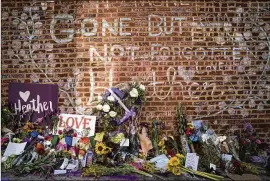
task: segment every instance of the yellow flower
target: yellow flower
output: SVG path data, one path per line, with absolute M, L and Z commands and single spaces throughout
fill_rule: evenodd
M 194 128 L 192 123 L 188 123 L 188 125 L 187 123 L 188 127 L 190 127 L 192 130 Z
M 180 162 L 178 158 L 177 157 L 173 157 L 169 160 L 168 164 L 171 166 L 179 166 L 180 164 Z
M 176 157 L 180 159 L 184 159 L 186 157 L 183 155 L 178 153 L 177 152 Z
M 164 139 L 161 139 L 159 143 L 158 144 L 159 148 L 160 147 L 164 146 L 165 142 L 164 143 Z
M 180 175 L 181 174 L 180 167 L 173 167 L 171 172 L 175 175 Z
M 101 142 L 97 143 L 96 142 L 95 149 L 96 154 L 100 155 L 105 154 L 106 146 Z
M 60 135 L 59 136 L 59 140 L 63 140 L 61 139 L 65 136 L 62 134 Z

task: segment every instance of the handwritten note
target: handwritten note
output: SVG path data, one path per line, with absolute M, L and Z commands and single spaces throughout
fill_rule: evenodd
M 192 168 L 192 169 L 197 171 L 198 166 L 199 156 L 196 155 L 196 153 L 187 153 L 185 165 L 186 168 Z
M 13 155 L 13 154 L 18 155 L 22 154 L 24 150 L 27 143 L 28 142 L 20 143 L 15 143 L 9 142 L 6 150 L 5 151 L 4 156 L 8 156 Z

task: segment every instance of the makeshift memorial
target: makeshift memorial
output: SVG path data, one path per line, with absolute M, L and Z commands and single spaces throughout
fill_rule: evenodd
M 35 119 L 31 116 L 33 111 L 21 112 L 16 115 L 8 108 L 2 110 L 5 116 L 1 120 L 5 126 L 1 133 L 3 137 L 1 141 L 2 157 L 1 164 L 5 170 L 13 170 L 19 175 L 38 173 L 46 178 L 52 174 L 70 174 L 95 177 L 137 173 L 150 177 L 155 177 L 165 180 L 162 176 L 189 174 L 207 178 L 213 180 L 223 180 L 222 176 L 216 175 L 220 166 L 227 173 L 234 173 L 241 174 L 247 172 L 258 174 L 258 169 L 252 165 L 239 159 L 242 150 L 246 150 L 246 153 L 251 153 L 252 160 L 258 164 L 262 157 L 267 161 L 267 155 L 259 153 L 260 140 L 252 129 L 251 125 L 245 125 L 244 133 L 233 135 L 216 135 L 213 129 L 208 129 L 206 121 L 198 120 L 187 123 L 183 105 L 179 104 L 177 109 L 176 120 L 178 127 L 178 135 L 172 135 L 164 134 L 165 121 L 153 120 L 151 125 L 144 121 L 139 121 L 142 108 L 142 104 L 145 100 L 145 87 L 139 83 L 134 82 L 127 84 L 121 84 L 107 90 L 103 97 L 99 97 L 98 104 L 93 113 L 97 114 L 97 124 L 91 126 L 89 131 L 78 131 L 88 126 L 87 119 L 93 116 L 86 115 L 69 115 L 65 118 L 58 112 L 45 112 L 44 117 Z M 19 126 L 14 124 L 14 120 L 19 121 Z M 10 145 L 16 146 L 10 152 Z M 208 172 L 197 171 L 202 169 Z M 255 148 L 250 148 L 256 143 Z M 244 144 L 243 140 L 249 143 Z M 191 149 L 193 153 L 188 150 Z

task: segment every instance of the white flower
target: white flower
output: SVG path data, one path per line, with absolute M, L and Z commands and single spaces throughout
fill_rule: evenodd
M 107 97 L 107 101 L 108 100 L 112 102 L 116 101 L 114 100 L 116 99 L 112 96 L 108 96 L 110 97 Z
M 95 107 L 99 110 L 102 110 L 103 106 L 99 104 L 100 105 L 98 105 Z
M 99 95 L 97 98 L 98 102 L 102 101 L 103 97 Z
M 110 117 L 114 117 L 118 114 L 116 112 L 112 111 L 109 112 Z
M 145 91 L 145 87 L 142 83 L 139 87 L 141 90 Z
M 129 93 L 131 97 L 138 97 L 138 92 L 136 88 L 133 88 L 131 92 L 130 90 L 130 93 Z
M 102 108 L 104 112 L 109 112 L 110 108 L 111 107 L 107 104 L 105 104 L 105 106 L 104 104 Z

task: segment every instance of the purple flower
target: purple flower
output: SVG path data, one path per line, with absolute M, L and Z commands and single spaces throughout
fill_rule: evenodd
M 253 133 L 253 128 L 251 124 L 246 122 L 244 125 L 244 131 L 248 131 L 252 133 Z

